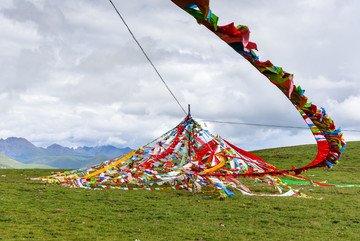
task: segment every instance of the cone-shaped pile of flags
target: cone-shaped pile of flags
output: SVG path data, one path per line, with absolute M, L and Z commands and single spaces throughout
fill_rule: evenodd
M 222 197 L 233 196 L 236 189 L 246 195 L 255 195 L 241 182 L 243 177 L 272 185 L 281 193 L 281 186 L 290 189 L 285 193 L 278 195 L 299 195 L 299 193 L 286 186 L 276 175 L 279 170 L 260 158 L 233 145 L 219 136 L 215 136 L 200 126 L 189 114 L 181 123 L 158 138 L 142 147 L 127 154 L 107 161 L 99 165 L 77 170 L 55 173 L 46 177 L 32 179 L 68 184 L 75 187 L 88 188 L 100 188 L 130 190 L 136 190 L 141 189 L 150 190 L 173 189 L 186 189 L 195 193 L 199 193 L 204 190 L 217 190 Z

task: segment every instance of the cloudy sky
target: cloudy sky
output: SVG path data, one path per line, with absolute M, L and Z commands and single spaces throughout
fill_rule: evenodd
M 145 58 L 110 4 L 108 0 L 1 0 L 0 11 L 0 139 L 13 136 L 26 138 L 35 144 L 44 147 L 56 143 L 67 146 L 99 145 L 110 144 L 120 147 L 139 147 L 177 125 L 185 116 Z M 306 127 L 301 117 L 279 90 L 271 84 L 244 59 L 169 0 L 113 0 L 135 35 L 185 109 L 191 103 L 192 116 L 198 120 L 216 120 L 249 123 Z M 360 133 L 348 130 L 360 130 L 360 64 L 359 59 L 360 49 L 358 41 L 360 34 L 360 0 L 259 0 L 255 1 L 223 0 L 213 0 L 210 7 L 220 18 L 219 24 L 224 25 L 232 22 L 249 26 L 252 33 L 251 40 L 258 44 L 260 60 L 268 59 L 288 72 L 295 74 L 294 82 L 306 90 L 305 94 L 314 104 L 324 107 L 337 125 L 343 127 L 345 139 L 349 141 L 360 140 Z M 246 150 L 250 150 L 289 145 L 315 143 L 309 130 L 276 128 L 241 125 L 218 124 L 204 121 L 208 129 Z

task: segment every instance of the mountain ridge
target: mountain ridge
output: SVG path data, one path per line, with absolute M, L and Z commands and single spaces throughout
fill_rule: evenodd
M 0 153 L 12 159 L 25 164 L 36 164 L 47 165 L 59 168 L 78 168 L 83 167 L 90 163 L 93 165 L 95 160 L 101 162 L 130 152 L 132 149 L 128 147 L 120 148 L 111 145 L 107 145 L 92 147 L 84 146 L 75 148 L 65 147 L 55 143 L 45 148 L 36 146 L 26 139 L 21 137 L 9 137 L 5 139 L 0 138 Z

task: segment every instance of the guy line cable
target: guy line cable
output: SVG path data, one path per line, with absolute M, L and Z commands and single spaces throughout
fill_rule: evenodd
M 177 103 L 186 115 L 187 115 L 187 113 L 178 100 L 165 81 L 162 76 L 159 72 L 156 67 L 151 60 L 144 50 L 141 45 L 138 41 L 135 36 L 132 32 L 130 28 L 120 13 L 112 1 L 113 0 L 109 0 L 109 1 L 113 7 L 131 35 L 134 40 L 137 44 L 140 49 L 155 71 L 163 83 L 166 87 Z
M 269 124 L 250 123 L 240 122 L 222 121 L 220 120 L 208 120 L 204 119 L 201 121 L 207 122 L 223 124 L 241 125 L 257 126 L 264 127 L 284 128 L 299 129 L 308 129 L 308 127 L 290 126 L 279 125 Z M 343 129 L 340 131 L 351 132 L 360 132 L 360 130 L 353 130 L 347 129 Z

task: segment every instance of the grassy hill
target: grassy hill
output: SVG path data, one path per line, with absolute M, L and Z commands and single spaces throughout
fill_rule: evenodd
M 70 188 L 64 186 L 26 180 L 26 177 L 35 177 L 48 175 L 52 170 L 0 170 L 0 240 L 77 240 L 81 239 L 100 240 L 245 240 L 360 240 L 360 187 L 322 187 L 307 185 L 290 185 L 313 198 L 244 196 L 237 192 L 234 198 L 228 198 L 223 201 L 211 197 L 211 193 L 196 195 L 184 190 L 139 191 L 101 190 L 93 190 Z M 320 168 L 308 171 L 305 175 L 317 181 L 327 181 L 331 183 L 349 183 L 360 184 L 360 142 L 350 142 L 339 164 L 332 169 Z M 299 166 L 310 161 L 316 154 L 316 145 L 306 145 L 257 151 L 253 152 L 279 167 Z M 252 184 L 257 187 L 262 184 Z
M 339 162 L 339 164 L 330 169 L 328 168 L 320 168 L 314 169 L 302 174 L 302 176 L 310 178 L 319 181 L 326 181 L 336 183 L 360 183 L 360 175 L 355 175 L 360 173 L 360 141 L 357 142 L 348 142 L 345 150 Z M 266 161 L 280 169 L 291 168 L 292 166 L 299 167 L 304 166 L 312 161 L 315 157 L 317 153 L 317 149 L 316 145 L 302 145 L 300 146 L 296 146 L 277 148 L 254 151 L 252 153 L 262 158 Z
M 0 169 L 53 169 L 54 167 L 48 165 L 34 164 L 24 164 L 22 163 L 12 159 L 2 154 L 0 154 Z

